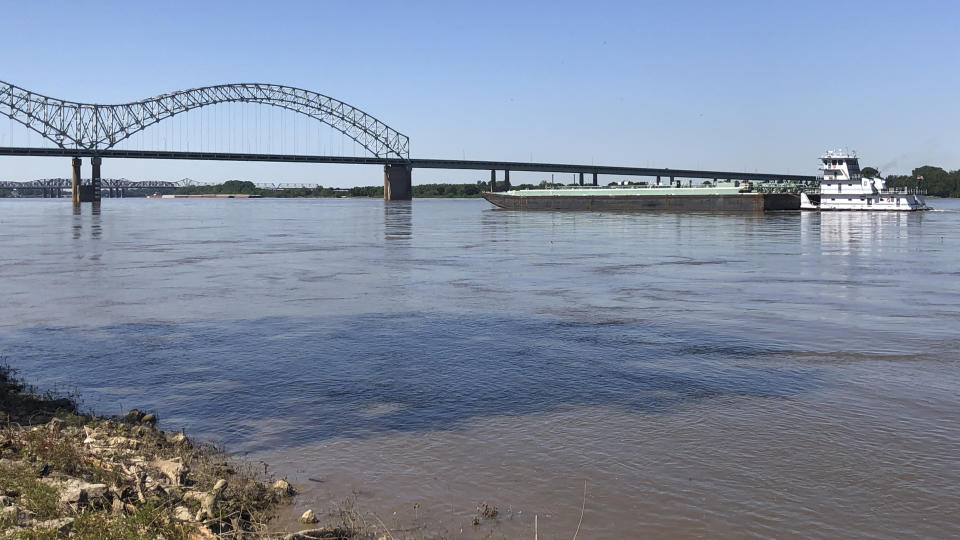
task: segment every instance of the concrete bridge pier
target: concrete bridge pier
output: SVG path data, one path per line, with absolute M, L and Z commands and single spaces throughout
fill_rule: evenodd
M 75 205 L 81 202 L 80 190 L 81 174 L 81 168 L 82 160 L 78 157 L 74 157 L 72 160 L 72 178 L 71 183 L 72 201 Z
M 412 200 L 412 167 L 409 165 L 384 165 L 384 201 L 401 200 Z
M 505 170 L 504 181 L 504 191 L 508 191 L 511 189 L 510 176 L 510 172 L 509 170 Z
M 582 186 L 584 185 L 584 174 L 585 173 L 581 172 L 579 174 L 579 185 Z
M 490 192 L 496 192 L 496 170 L 491 170 L 490 173 Z
M 598 175 L 595 171 L 593 174 L 592 181 L 592 185 L 594 186 L 598 186 Z
M 101 165 L 102 159 L 98 156 L 91 157 L 92 173 L 92 202 L 101 202 Z

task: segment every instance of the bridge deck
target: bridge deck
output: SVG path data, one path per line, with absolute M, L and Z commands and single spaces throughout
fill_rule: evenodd
M 650 168 L 570 164 L 466 160 L 422 159 L 411 159 L 407 160 L 395 158 L 268 154 L 125 150 L 111 149 L 97 150 L 49 148 L 0 147 L 0 156 L 75 157 L 99 156 L 105 158 L 142 159 L 166 159 L 279 162 L 377 165 L 408 165 L 415 168 L 473 170 L 501 170 L 535 172 L 599 174 L 606 175 L 711 179 L 764 181 L 779 180 L 795 182 L 812 182 L 817 180 L 817 176 L 768 173 L 758 173 L 659 168 Z

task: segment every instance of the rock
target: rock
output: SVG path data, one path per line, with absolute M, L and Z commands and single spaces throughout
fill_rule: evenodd
M 188 468 L 179 459 L 171 460 L 156 459 L 151 465 L 158 470 L 167 478 L 168 478 L 173 486 L 180 486 L 188 470 Z
M 123 499 L 129 490 L 123 486 L 110 486 L 109 490 L 111 495 L 113 499 Z
M 0 512 L 0 521 L 4 521 L 10 523 L 21 526 L 29 524 L 34 517 L 34 514 L 28 510 L 16 505 L 12 505 L 3 508 Z
M 201 503 L 201 508 L 197 513 L 195 517 L 195 521 L 202 521 L 207 518 L 214 518 L 215 514 L 216 505 L 220 496 L 225 488 L 227 484 L 226 480 L 220 479 L 216 483 L 213 489 L 207 492 L 189 491 L 184 496 L 184 500 L 197 500 Z
M 0 497 L 0 507 L 4 507 L 12 505 L 12 501 L 11 500 L 8 496 L 4 495 Z
M 124 421 L 128 423 L 135 424 L 140 423 L 146 414 L 137 409 L 132 409 L 124 416 Z
M 183 432 L 177 432 L 175 433 L 169 434 L 165 437 L 167 441 L 172 444 L 184 444 L 188 443 L 188 439 Z
M 17 506 L 4 506 L 0 511 L 0 522 L 5 522 L 16 523 L 19 514 Z
M 315 515 L 312 509 L 308 509 L 303 513 L 299 519 L 300 522 L 304 524 L 314 524 L 318 522 L 318 520 Z
M 69 517 L 65 517 L 63 518 L 50 520 L 36 523 L 34 526 L 36 528 L 49 529 L 54 529 L 61 534 L 67 534 L 72 526 L 75 518 Z
M 148 413 L 141 418 L 140 421 L 141 424 L 153 427 L 155 426 L 158 420 L 155 414 L 151 413 Z
M 148 492 L 158 492 L 162 491 L 165 493 L 162 489 L 161 483 L 151 475 L 146 475 L 144 479 L 143 488 Z
M 291 484 L 285 479 L 280 479 L 275 482 L 272 486 L 273 490 L 278 494 L 285 497 L 294 495 L 295 491 Z
M 99 435 L 96 431 L 92 429 L 87 426 L 83 426 L 85 437 L 83 441 L 83 445 L 93 445 L 97 444 Z
M 201 525 L 187 536 L 189 540 L 217 540 L 218 536 L 206 526 Z
M 106 441 L 106 445 L 114 448 L 133 449 L 137 449 L 140 445 L 140 441 L 130 438 L 119 436 L 111 437 Z
M 123 515 L 125 512 L 125 505 L 120 498 L 114 498 L 112 503 L 112 507 L 111 512 L 115 515 Z
M 62 507 L 69 507 L 75 510 L 79 507 L 91 503 L 101 505 L 107 501 L 108 487 L 104 484 L 92 484 L 76 479 L 70 479 L 64 483 L 60 493 L 59 502 Z
M 65 486 L 60 493 L 59 502 L 64 505 L 77 504 L 81 502 L 81 500 L 85 499 L 85 494 L 81 488 L 77 485 L 72 485 L 68 486 Z
M 173 515 L 174 519 L 184 522 L 188 522 L 193 520 L 193 515 L 187 507 L 180 505 L 182 506 L 176 506 L 173 511 Z

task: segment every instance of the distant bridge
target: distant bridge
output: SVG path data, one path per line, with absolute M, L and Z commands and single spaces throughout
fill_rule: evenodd
M 572 173 L 579 176 L 579 183 L 584 185 L 584 175 L 592 175 L 592 185 L 598 185 L 598 175 L 639 176 L 655 178 L 658 185 L 664 177 L 672 183 L 678 178 L 689 179 L 814 182 L 815 176 L 765 173 L 525 162 L 425 159 L 410 159 L 409 138 L 356 107 L 322 94 L 288 86 L 258 83 L 225 84 L 178 91 L 131 103 L 112 105 L 87 104 L 47 97 L 7 83 L 0 82 L 0 113 L 22 124 L 53 143 L 57 147 L 0 147 L 0 155 L 62 157 L 73 158 L 73 177 L 70 184 L 75 201 L 100 199 L 100 189 L 106 185 L 100 177 L 102 158 L 164 159 L 320 163 L 378 165 L 384 167 L 384 198 L 388 200 L 409 199 L 412 195 L 412 168 L 490 170 L 490 190 L 498 190 L 497 171 L 503 171 L 502 189 L 510 188 L 509 171 L 526 171 L 550 173 Z M 206 152 L 119 149 L 116 145 L 160 121 L 191 110 L 223 103 L 252 103 L 285 109 L 329 125 L 366 149 L 372 155 L 352 157 L 307 154 Z M 84 186 L 80 179 L 81 157 L 90 157 L 93 170 L 90 186 Z
M 160 190 L 171 190 L 183 187 L 203 185 L 190 179 L 184 179 L 177 181 L 134 181 L 126 179 L 118 179 L 102 178 L 100 181 L 102 190 L 109 190 L 109 197 L 122 197 L 127 190 L 135 189 Z M 70 190 L 72 186 L 72 179 L 62 178 L 55 178 L 51 179 L 38 179 L 30 181 L 0 181 L 0 188 L 22 190 L 42 190 L 44 197 L 59 198 L 63 190 Z M 257 188 L 277 191 L 288 189 L 317 188 L 321 185 L 317 183 L 253 183 Z M 81 185 L 88 185 L 92 184 L 92 179 L 81 179 Z
M 104 178 L 100 180 L 103 188 L 148 189 L 166 188 L 173 189 L 185 185 L 181 182 L 159 181 L 133 181 L 125 179 L 116 179 Z M 71 188 L 72 179 L 60 178 L 52 179 L 39 179 L 31 181 L 18 182 L 8 181 L 0 181 L 0 188 L 15 189 L 48 188 L 56 188 L 67 189 Z M 87 179 L 81 183 L 89 183 L 90 179 Z
M 184 182 L 156 181 L 133 181 L 125 179 L 116 179 L 104 178 L 100 180 L 100 192 L 106 191 L 108 197 L 113 198 L 125 197 L 127 190 L 134 189 L 160 190 L 169 191 L 183 186 Z M 7 181 L 0 181 L 0 188 L 20 190 L 39 190 L 44 198 L 61 198 L 65 191 L 69 192 L 73 189 L 72 179 L 60 178 L 54 178 L 19 182 Z M 80 180 L 79 185 L 89 187 L 93 184 L 93 179 Z

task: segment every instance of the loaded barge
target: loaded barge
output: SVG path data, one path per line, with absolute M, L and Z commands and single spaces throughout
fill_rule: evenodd
M 800 198 L 798 193 L 776 193 L 754 188 L 752 183 L 731 181 L 709 186 L 616 186 L 600 187 L 580 186 L 568 188 L 517 190 L 497 193 L 493 192 L 483 192 L 484 199 L 501 208 L 516 210 L 584 210 L 607 211 L 657 211 L 758 212 L 800 209 Z

